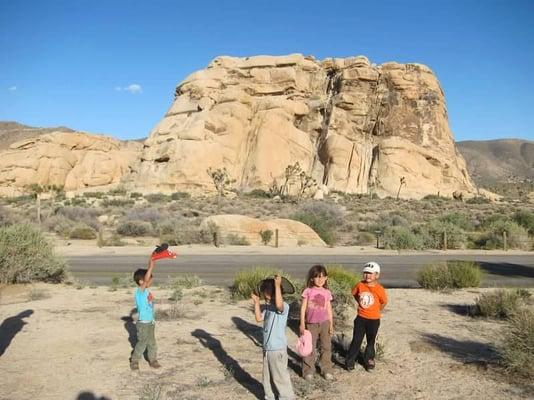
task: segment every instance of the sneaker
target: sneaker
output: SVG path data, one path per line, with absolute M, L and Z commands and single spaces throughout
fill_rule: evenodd
M 332 381 L 334 380 L 334 376 L 330 373 L 325 373 L 324 375 L 324 379 L 328 381 Z
M 177 254 L 173 252 L 168 249 L 169 245 L 166 243 L 164 243 L 156 247 L 152 254 L 151 259 L 155 261 L 156 260 L 167 258 L 176 258 Z
M 345 362 L 345 369 L 348 371 L 353 371 L 355 369 L 355 365 L 356 364 L 347 362 L 346 364 Z
M 305 375 L 304 379 L 309 382 L 310 382 L 314 380 L 314 376 L 311 374 L 307 374 L 309 375 Z
M 139 370 L 139 362 L 137 361 L 131 361 L 130 364 L 130 369 L 133 371 Z
M 161 366 L 157 360 L 156 360 L 149 362 L 150 367 L 157 369 L 162 367 Z
M 369 359 L 365 364 L 365 368 L 367 371 L 371 370 L 375 368 L 375 363 L 374 359 Z

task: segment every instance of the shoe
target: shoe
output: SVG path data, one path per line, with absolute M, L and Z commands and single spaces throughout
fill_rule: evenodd
M 355 368 L 355 364 L 353 363 L 347 362 L 345 365 L 345 369 L 348 371 L 353 371 Z
M 149 366 L 156 369 L 161 368 L 161 366 L 157 360 L 155 360 L 150 362 L 149 361 Z
M 312 382 L 314 380 L 314 376 L 311 374 L 307 374 L 309 375 L 305 375 L 304 379 L 309 382 Z
M 133 371 L 139 370 L 139 362 L 137 361 L 131 361 L 130 364 L 130 369 Z
M 365 368 L 367 371 L 371 370 L 375 368 L 375 361 L 373 359 L 369 359 L 365 364 Z
M 334 380 L 334 376 L 330 373 L 325 373 L 324 375 L 324 379 L 328 381 L 332 381 Z

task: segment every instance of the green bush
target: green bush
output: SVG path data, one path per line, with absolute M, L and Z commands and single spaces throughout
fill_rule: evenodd
M 333 307 L 334 320 L 335 326 L 341 327 L 346 325 L 345 312 L 348 306 L 354 306 L 353 297 L 350 291 L 361 278 L 360 274 L 350 271 L 341 265 L 327 265 L 328 285 L 333 297 L 332 307 Z
M 130 198 L 133 199 L 138 199 L 143 197 L 143 194 L 138 192 L 134 192 L 130 193 Z
M 525 298 L 531 293 L 515 289 L 500 289 L 487 293 L 483 294 L 476 300 L 474 314 L 479 316 L 500 319 L 505 319 L 509 318 L 518 312 L 521 307 L 525 305 Z
M 447 237 L 447 249 L 460 249 L 466 247 L 467 237 L 461 227 L 451 222 L 442 220 L 432 220 L 427 224 L 420 228 L 420 235 L 424 242 L 424 248 L 442 249 L 444 246 L 445 233 Z
M 191 198 L 191 197 L 190 193 L 186 192 L 175 192 L 171 194 L 170 198 L 173 200 L 178 200 L 187 199 Z
M 171 199 L 171 197 L 162 193 L 151 193 L 153 194 L 148 194 L 143 197 L 150 203 L 158 203 L 169 202 Z
M 281 270 L 270 267 L 259 266 L 237 272 L 235 276 L 234 282 L 231 288 L 232 293 L 235 298 L 248 299 L 255 290 L 260 282 L 265 278 L 274 276 L 276 274 L 281 274 Z
M 291 218 L 307 225 L 313 229 L 326 244 L 333 245 L 337 242 L 336 230 L 343 222 L 344 213 L 342 211 L 337 205 L 324 202 L 310 202 L 301 206 L 300 210 L 293 214 Z
M 443 222 L 450 223 L 458 227 L 464 231 L 470 231 L 474 229 L 474 225 L 470 218 L 467 215 L 457 212 L 447 214 L 443 215 L 438 219 Z
M 143 236 L 147 235 L 151 232 L 152 228 L 151 224 L 147 222 L 143 221 L 139 221 L 133 220 L 135 221 L 127 221 L 123 222 L 118 225 L 116 230 L 118 234 L 128 236 Z
M 245 197 L 262 198 L 270 198 L 272 197 L 271 193 L 268 192 L 262 189 L 254 189 L 249 192 L 244 193 Z
M 328 282 L 330 283 L 333 281 L 337 282 L 339 285 L 348 290 L 349 294 L 355 284 L 361 280 L 361 274 L 353 272 L 347 269 L 342 265 L 334 265 L 327 265 Z
M 95 230 L 91 227 L 83 223 L 78 223 L 80 224 L 75 225 L 69 233 L 69 238 L 72 239 L 80 239 L 91 240 L 96 238 L 97 236 Z
M 529 237 L 527 230 L 525 228 L 510 220 L 504 219 L 496 219 L 488 224 L 485 224 L 486 228 L 485 234 L 481 239 L 484 248 L 489 249 L 504 248 L 504 233 L 506 230 L 507 238 L 507 244 L 508 248 L 512 248 L 526 250 L 530 250 L 532 245 L 532 241 Z
M 60 282 L 66 277 L 66 264 L 62 259 L 54 254 L 53 246 L 43 235 L 40 231 L 29 225 L 13 225 L 0 228 L 0 283 L 27 283 L 33 281 Z
M 103 240 L 102 243 L 103 246 L 125 246 L 127 243 L 124 241 L 122 239 L 117 233 L 113 233 L 110 237 Z
M 99 199 L 103 198 L 104 194 L 103 192 L 84 192 L 83 195 L 86 198 L 94 198 Z
M 236 234 L 231 234 L 226 235 L 224 242 L 229 245 L 244 246 L 248 246 L 251 244 L 245 236 L 240 236 Z
M 186 274 L 181 276 L 175 277 L 170 280 L 166 286 L 172 289 L 182 288 L 183 289 L 189 289 L 200 286 L 202 283 L 201 279 L 196 275 Z
M 524 209 L 518 211 L 514 214 L 513 218 L 516 223 L 524 228 L 528 231 L 529 235 L 534 235 L 534 212 L 530 212 L 529 210 Z
M 102 207 L 124 207 L 131 206 L 135 204 L 135 201 L 131 199 L 103 199 L 101 203 Z
M 412 249 L 419 249 L 423 248 L 423 244 L 424 242 L 422 238 L 414 233 L 408 228 L 404 226 L 391 226 L 386 228 L 383 237 L 385 247 L 397 250 Z
M 482 277 L 482 272 L 478 263 L 467 261 L 452 261 L 445 263 L 437 263 L 428 265 L 419 271 L 417 277 L 417 281 L 420 286 L 427 289 L 434 290 L 452 289 L 472 287 L 479 287 Z
M 266 231 L 261 230 L 259 233 L 261 238 L 261 240 L 264 245 L 268 245 L 271 240 L 273 235 L 273 231 L 271 230 L 264 230 Z
M 527 379 L 531 382 L 534 378 L 534 313 L 532 310 L 522 309 L 511 318 L 505 332 L 505 336 L 501 346 L 501 352 L 503 360 L 503 364 L 507 371 Z

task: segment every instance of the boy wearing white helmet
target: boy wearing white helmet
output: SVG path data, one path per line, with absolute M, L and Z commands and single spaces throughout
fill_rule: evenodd
M 367 344 L 364 355 L 363 362 L 364 367 L 367 371 L 372 370 L 375 366 L 375 342 L 380 323 L 381 311 L 387 303 L 387 296 L 384 288 L 378 281 L 380 270 L 380 265 L 375 262 L 369 262 L 364 266 L 363 273 L 363 280 L 357 283 L 351 291 L 358 305 L 357 316 L 354 321 L 353 338 L 345 360 L 345 365 L 347 370 L 353 370 L 364 336 L 366 337 Z

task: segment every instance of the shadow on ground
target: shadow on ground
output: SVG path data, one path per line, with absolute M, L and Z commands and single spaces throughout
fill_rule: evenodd
M 29 317 L 35 312 L 29 308 L 28 310 L 23 311 L 16 315 L 5 319 L 0 326 L 0 356 L 2 356 L 11 343 L 14 338 L 23 328 L 27 323 L 23 319 Z

